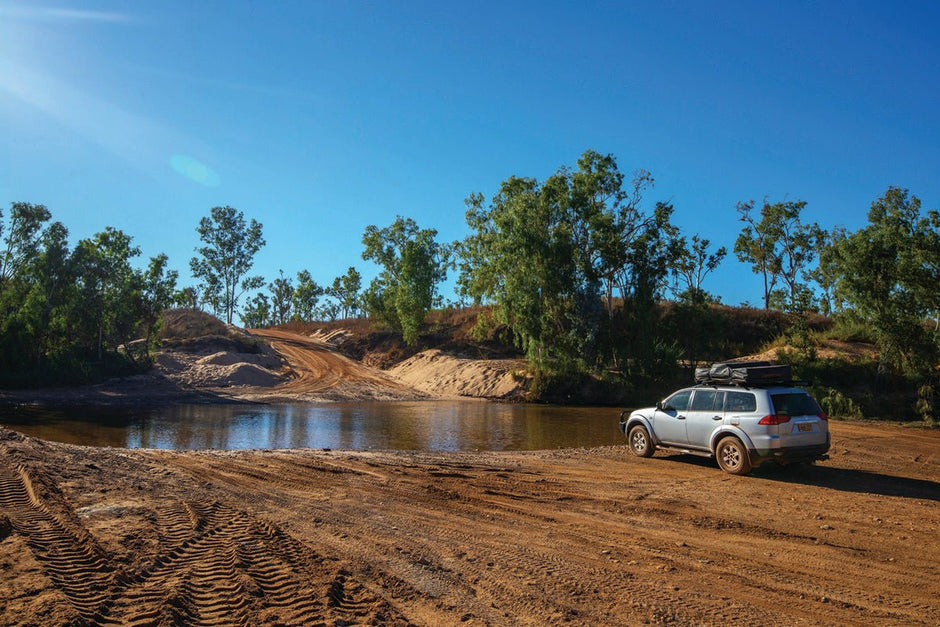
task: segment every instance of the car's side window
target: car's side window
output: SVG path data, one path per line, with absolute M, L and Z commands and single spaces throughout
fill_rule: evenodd
M 718 412 L 723 411 L 725 401 L 726 393 L 723 391 L 717 391 L 715 397 L 714 410 Z
M 665 401 L 663 406 L 670 407 L 678 411 L 685 411 L 688 409 L 691 391 L 685 390 L 674 394 Z
M 743 392 L 733 392 L 727 392 L 725 411 L 750 412 L 756 411 L 756 398 L 753 393 Z
M 713 409 L 715 403 L 716 391 L 714 390 L 696 390 L 693 397 L 690 411 L 709 411 Z

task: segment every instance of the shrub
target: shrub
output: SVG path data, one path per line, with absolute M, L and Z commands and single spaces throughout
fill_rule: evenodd
M 862 410 L 858 404 L 852 399 L 841 392 L 833 388 L 816 388 L 813 392 L 823 410 L 829 417 L 845 419 L 860 419 L 864 418 Z

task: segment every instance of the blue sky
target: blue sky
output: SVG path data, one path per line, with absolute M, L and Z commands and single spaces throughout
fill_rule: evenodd
M 276 2 L 0 2 L 0 207 L 17 200 L 45 204 L 78 240 L 112 225 L 132 235 L 146 257 L 165 251 L 188 285 L 188 261 L 199 244 L 195 226 L 212 206 L 230 204 L 262 222 L 268 244 L 258 255 L 255 269 L 269 279 L 306 268 L 323 284 L 354 264 L 369 279 L 376 269 L 360 258 L 365 225 L 387 226 L 399 213 L 438 230 L 442 241 L 466 236 L 463 200 L 474 191 L 490 196 L 510 174 L 544 179 L 589 148 L 615 155 L 623 172 L 646 168 L 657 179 L 645 202 L 672 201 L 682 231 L 731 247 L 740 227 L 734 207 L 739 200 L 807 200 L 806 218 L 825 226 L 863 227 L 869 205 L 892 184 L 910 189 L 929 208 L 940 207 L 940 2 Z M 761 301 L 761 283 L 748 267 L 729 257 L 705 286 L 731 304 Z

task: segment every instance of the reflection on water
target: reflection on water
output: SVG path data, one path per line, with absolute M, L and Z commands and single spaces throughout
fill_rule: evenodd
M 155 409 L 0 409 L 0 424 L 25 434 L 43 439 L 84 445 L 185 450 L 216 449 L 328 448 L 360 450 L 381 449 L 442 451 L 475 450 L 528 450 L 596 446 L 623 443 L 618 427 L 619 410 L 611 408 L 581 408 L 527 405 L 509 405 L 470 401 L 424 402 L 368 402 L 250 406 L 228 405 L 184 405 Z

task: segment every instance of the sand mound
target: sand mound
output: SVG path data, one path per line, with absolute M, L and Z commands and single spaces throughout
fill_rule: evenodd
M 211 387 L 246 386 L 254 386 L 258 387 L 275 385 L 281 381 L 281 377 L 277 374 L 255 364 L 245 363 L 233 363 L 233 364 L 202 372 L 194 373 L 197 378 L 195 385 Z
M 220 351 L 200 358 L 195 362 L 199 365 L 207 365 L 228 366 L 242 363 L 251 364 L 265 368 L 280 368 L 283 364 L 282 360 L 275 354 L 260 354 L 238 353 L 227 351 Z
M 265 346 L 267 350 L 260 354 L 235 352 L 222 350 L 204 356 L 194 355 L 188 353 L 164 351 L 157 355 L 156 360 L 157 369 L 167 377 L 187 387 L 198 388 L 210 388 L 240 386 L 269 387 L 283 382 L 284 377 L 281 373 L 285 362 L 275 353 Z
M 525 370 L 521 360 L 479 360 L 454 357 L 435 349 L 421 352 L 389 369 L 387 373 L 405 384 L 433 395 L 442 396 L 458 396 L 497 399 L 516 399 L 524 396 L 527 380 L 521 373 Z

